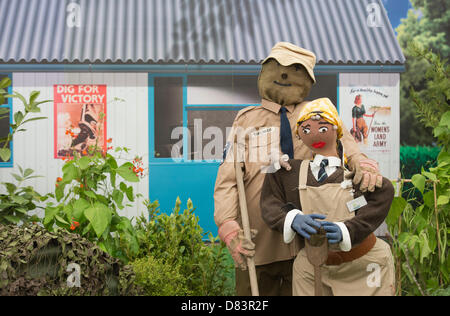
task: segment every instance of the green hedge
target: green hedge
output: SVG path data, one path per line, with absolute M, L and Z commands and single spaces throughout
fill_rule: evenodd
M 411 179 L 413 175 L 421 173 L 422 166 L 427 171 L 431 168 L 436 167 L 437 161 L 437 157 L 441 150 L 441 148 L 437 147 L 418 146 L 414 147 L 408 146 L 400 146 L 400 155 L 401 177 L 404 179 Z M 423 203 L 423 198 L 421 193 L 410 183 L 404 183 L 402 197 L 405 199 L 410 201 L 411 205 L 415 208 Z
M 441 148 L 437 147 L 422 147 L 418 146 L 414 147 L 408 146 L 400 146 L 400 158 L 401 172 L 402 178 L 406 179 L 410 179 L 413 175 L 421 172 L 422 166 L 426 171 L 431 167 L 436 167 L 436 160 Z

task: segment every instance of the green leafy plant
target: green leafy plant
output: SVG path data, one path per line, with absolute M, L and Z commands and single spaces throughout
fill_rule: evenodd
M 442 147 L 444 151 L 449 151 L 450 137 L 450 75 L 450 66 L 446 62 L 441 60 L 440 56 L 422 47 L 415 42 L 410 42 L 408 50 L 414 57 L 427 62 L 430 66 L 425 74 L 426 82 L 426 88 L 418 92 L 411 88 L 410 93 L 411 99 L 416 106 L 417 116 L 424 125 L 433 129 L 433 133 Z
M 59 228 L 51 232 L 38 225 L 0 225 L 0 295 L 4 296 L 43 295 L 136 295 L 142 291 L 134 284 L 135 276 L 131 266 L 127 266 L 103 251 L 97 246 L 77 234 L 70 234 Z M 80 287 L 67 287 L 67 281 L 71 273 L 68 269 L 69 264 L 77 264 L 80 268 Z
M 398 294 L 413 295 L 428 295 L 432 292 L 449 286 L 450 280 L 450 266 L 448 244 L 450 229 L 450 207 L 449 203 L 450 191 L 450 155 L 447 153 L 439 155 L 438 166 L 427 171 L 412 176 L 412 182 L 414 186 L 422 195 L 423 203 L 415 208 L 412 200 L 407 200 L 402 197 L 395 197 L 387 221 L 391 234 L 395 236 L 393 248 L 397 263 L 398 281 L 401 286 L 398 290 Z
M 0 81 L 0 101 L 4 102 L 5 98 L 17 98 L 23 103 L 24 110 L 15 112 L 13 116 L 14 120 L 14 124 L 10 124 L 11 132 L 5 137 L 0 139 L 0 158 L 5 162 L 10 160 L 11 152 L 8 146 L 15 133 L 27 131 L 23 127 L 24 124 L 38 120 L 46 119 L 46 117 L 35 117 L 29 118 L 29 115 L 33 113 L 39 113 L 41 110 L 39 106 L 52 100 L 36 101 L 40 94 L 40 91 L 32 91 L 28 100 L 22 95 L 16 91 L 12 94 L 7 94 L 7 90 L 4 90 L 11 85 L 11 80 L 6 77 Z M 9 108 L 0 108 L 0 118 L 9 117 Z
M 12 173 L 13 177 L 17 180 L 17 184 L 4 182 L 2 183 L 6 190 L 7 194 L 0 194 L 0 223 L 5 224 L 15 224 L 31 222 L 37 222 L 40 220 L 36 215 L 30 216 L 29 212 L 39 207 L 38 204 L 46 200 L 47 196 L 42 196 L 37 192 L 36 192 L 32 186 L 22 186 L 23 182 L 40 176 L 35 176 L 32 169 L 27 169 L 23 170 L 19 165 L 19 173 Z
M 233 295 L 234 291 L 233 285 L 229 281 L 233 279 L 234 267 L 224 244 L 211 234 L 205 233 L 198 223 L 199 219 L 195 214 L 192 200 L 188 200 L 186 209 L 181 211 L 181 202 L 178 197 L 173 211 L 169 214 L 159 212 L 159 205 L 157 201 L 151 203 L 146 201 L 146 205 L 149 212 L 148 220 L 145 216 L 138 217 L 136 228 L 140 246 L 138 258 L 143 258 L 151 256 L 156 260 L 174 268 L 185 278 L 187 288 L 192 295 Z
M 180 273 L 179 266 L 174 266 L 166 264 L 162 259 L 156 259 L 151 256 L 146 256 L 131 263 L 134 272 L 136 276 L 135 284 L 139 286 L 142 290 L 140 294 L 148 296 L 184 296 L 191 295 L 191 293 L 187 286 L 187 278 Z
M 427 79 L 427 89 L 417 92 L 411 89 L 411 97 L 417 108 L 418 115 L 423 123 L 433 129 L 435 136 L 442 149 L 437 158 L 437 165 L 427 170 L 422 166 L 421 171 L 410 178 L 414 187 L 421 195 L 421 201 L 417 202 L 415 198 L 404 199 L 403 182 L 400 188 L 402 195 L 394 199 L 387 221 L 390 232 L 395 237 L 393 247 L 397 265 L 398 294 L 411 295 L 439 295 L 447 292 L 441 290 L 449 288 L 450 278 L 450 266 L 448 246 L 450 231 L 450 157 L 449 149 L 450 129 L 450 116 L 449 105 L 450 95 L 449 68 L 437 55 L 423 49 L 415 44 L 411 44 L 410 50 L 415 56 L 425 60 L 432 65 L 426 75 Z
M 131 220 L 118 214 L 127 206 L 126 201 L 134 202 L 137 195 L 134 194 L 132 186 L 127 184 L 139 182 L 141 173 L 132 162 L 127 161 L 119 165 L 118 160 L 122 160 L 121 153 L 128 153 L 128 148 L 116 148 L 115 153 L 120 153 L 117 159 L 111 153 L 98 151 L 94 145 L 88 149 L 84 157 L 75 152 L 62 168 L 63 176 L 56 179 L 55 188 L 55 193 L 50 196 L 56 199 L 56 203 L 52 202 L 47 204 L 43 224 L 47 229 L 52 230 L 54 225 L 64 228 L 68 231 L 78 233 L 98 245 L 101 249 L 126 262 L 139 251 L 139 246 Z M 136 157 L 133 162 L 141 161 L 140 157 Z
M 402 178 L 406 179 L 410 179 L 413 175 L 421 172 L 422 167 L 428 169 L 437 165 L 437 157 L 441 150 L 442 149 L 438 147 L 420 146 L 400 146 L 400 156 L 401 170 Z

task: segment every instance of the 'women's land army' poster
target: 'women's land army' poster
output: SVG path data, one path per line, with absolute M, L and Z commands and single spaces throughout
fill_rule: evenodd
M 95 150 L 99 150 L 106 151 L 106 85 L 54 85 L 54 153 L 55 158 L 72 157 L 75 151 L 82 156 L 87 155 Z
M 369 157 L 379 162 L 381 171 L 384 176 L 393 179 L 398 178 L 399 165 L 399 74 L 340 74 L 339 101 L 339 105 L 340 115 L 344 123 L 356 141 L 360 146 L 360 150 Z

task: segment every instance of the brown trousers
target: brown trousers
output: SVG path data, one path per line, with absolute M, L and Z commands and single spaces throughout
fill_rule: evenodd
M 257 279 L 260 296 L 292 296 L 292 270 L 294 259 L 291 260 L 276 262 L 265 265 L 256 266 Z M 236 296 L 251 296 L 251 290 L 248 270 L 243 271 L 238 268 L 235 269 L 236 287 Z
M 321 267 L 322 275 L 322 290 L 324 296 L 390 296 L 395 295 L 395 273 L 393 257 L 389 245 L 380 239 L 377 239 L 375 246 L 365 255 L 350 262 L 343 263 L 339 265 L 324 265 Z M 302 249 L 295 260 L 293 268 L 293 294 L 296 296 L 313 296 L 315 285 L 314 269 L 307 259 L 306 252 Z
M 368 127 L 364 118 L 363 117 L 356 119 L 356 125 L 361 132 L 362 132 L 365 139 L 368 137 Z

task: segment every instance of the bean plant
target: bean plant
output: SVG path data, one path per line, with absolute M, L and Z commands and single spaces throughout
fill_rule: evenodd
M 132 184 L 140 181 L 141 171 L 129 160 L 120 165 L 114 155 L 97 149 L 94 145 L 88 149 L 86 155 L 82 156 L 75 151 L 72 157 L 67 160 L 62 168 L 62 176 L 56 179 L 54 194 L 49 194 L 57 201 L 48 203 L 45 212 L 43 223 L 47 229 L 52 230 L 55 225 L 66 229 L 67 231 L 77 233 L 95 243 L 103 250 L 127 263 L 129 258 L 138 252 L 139 246 L 131 220 L 120 214 L 127 204 L 133 202 L 138 195 L 134 194 Z M 128 148 L 116 148 L 115 154 L 128 153 Z M 136 157 L 133 162 L 141 161 L 140 157 Z

